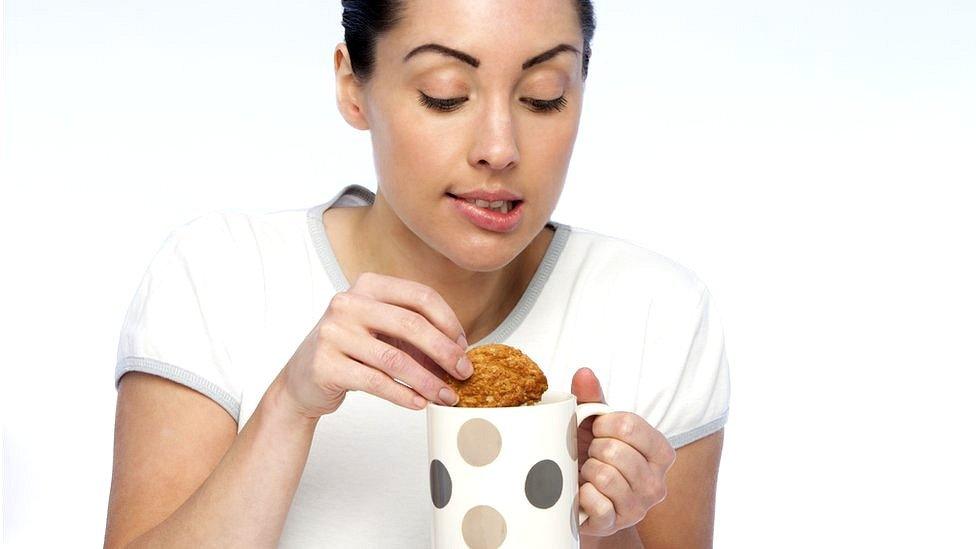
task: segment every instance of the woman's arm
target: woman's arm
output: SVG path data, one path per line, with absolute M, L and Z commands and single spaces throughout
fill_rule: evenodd
M 276 546 L 308 457 L 318 419 L 337 410 L 350 390 L 363 391 L 410 409 L 420 410 L 431 400 L 450 406 L 458 403 L 458 396 L 433 370 L 439 367 L 462 381 L 472 372 L 462 325 L 446 301 L 433 289 L 416 282 L 374 273 L 361 273 L 349 289 L 335 294 L 326 310 L 264 394 L 254 413 L 238 435 L 234 422 L 220 406 L 203 395 L 162 378 L 129 373 L 121 380 L 118 398 L 115 458 L 105 545 L 115 547 L 135 538 L 134 545 L 215 546 Z M 424 367 L 414 357 L 426 356 L 433 365 Z M 388 342 L 391 338 L 403 344 L 395 347 Z
M 204 395 L 158 376 L 131 371 L 120 382 L 117 408 L 114 463 L 105 540 L 105 547 L 134 546 L 276 546 L 307 458 L 317 419 L 309 419 L 284 408 L 278 381 L 273 382 L 239 435 L 233 420 L 221 407 Z
M 691 549 L 707 549 L 712 548 L 717 480 L 724 437 L 724 428 L 710 435 L 677 449 L 675 462 L 668 473 L 666 481 L 668 493 L 664 501 L 650 509 L 645 518 L 635 526 L 645 548 L 654 549 L 682 548 Z

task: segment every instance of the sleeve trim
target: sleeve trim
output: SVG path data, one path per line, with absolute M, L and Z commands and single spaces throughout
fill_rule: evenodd
M 229 393 L 214 383 L 188 370 L 152 358 L 128 356 L 118 361 L 115 372 L 115 387 L 118 388 L 122 376 L 127 372 L 136 371 L 157 375 L 188 387 L 212 399 L 229 413 L 236 424 L 239 420 L 240 410 L 240 402 Z
M 726 411 L 717 418 L 707 423 L 690 430 L 667 438 L 672 447 L 676 449 L 709 435 L 721 429 L 726 424 L 728 417 L 728 408 Z

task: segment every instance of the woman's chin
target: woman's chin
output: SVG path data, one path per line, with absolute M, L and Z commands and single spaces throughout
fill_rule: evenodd
M 459 267 L 467 271 L 480 272 L 490 272 L 502 269 L 518 256 L 518 250 L 513 249 L 509 246 L 500 246 L 494 243 L 470 243 L 461 248 L 457 247 L 456 243 L 452 243 L 448 252 L 448 257 Z

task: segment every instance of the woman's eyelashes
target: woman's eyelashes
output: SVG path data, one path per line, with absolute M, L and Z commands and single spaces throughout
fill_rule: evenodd
M 444 99 L 431 97 L 420 91 L 419 102 L 426 107 L 435 110 L 442 112 L 450 112 L 458 109 L 469 98 L 463 97 Z M 566 106 L 567 101 L 564 95 L 551 100 L 543 100 L 528 98 L 523 98 L 520 100 L 529 105 L 532 110 L 539 112 L 561 111 Z
M 469 99 L 465 97 L 443 99 L 431 97 L 420 91 L 419 99 L 421 104 L 428 108 L 439 111 L 448 112 L 456 110 L 464 102 Z
M 521 100 L 531 105 L 535 110 L 542 111 L 561 111 L 566 106 L 567 101 L 564 95 L 551 100 L 541 100 L 529 98 L 522 98 Z

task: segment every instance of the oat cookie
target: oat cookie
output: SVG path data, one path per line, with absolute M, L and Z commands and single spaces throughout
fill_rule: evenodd
M 458 393 L 460 399 L 456 406 L 461 407 L 497 407 L 518 406 L 538 403 L 542 395 L 548 388 L 547 378 L 536 363 L 518 349 L 504 344 L 488 344 L 469 349 L 466 354 L 473 364 L 474 372 L 468 379 L 461 381 L 445 374 L 444 380 Z

